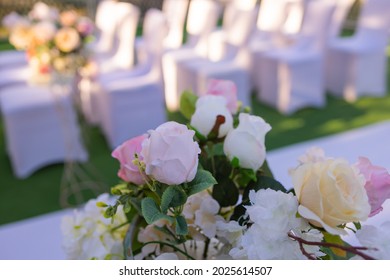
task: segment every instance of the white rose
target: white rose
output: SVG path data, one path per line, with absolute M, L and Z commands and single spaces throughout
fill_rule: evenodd
M 225 123 L 222 124 L 219 129 L 218 136 L 220 138 L 224 137 L 233 127 L 233 119 L 231 114 L 227 106 L 227 100 L 221 96 L 206 95 L 199 98 L 196 103 L 196 110 L 191 119 L 191 125 L 199 131 L 202 135 L 207 136 L 211 131 L 215 124 L 218 115 L 221 115 L 225 117 Z
M 345 231 L 339 228 L 339 226 L 349 222 L 357 222 L 366 220 L 370 212 L 370 207 L 367 194 L 364 188 L 365 182 L 364 178 L 355 167 L 351 166 L 348 162 L 342 159 L 328 159 L 322 161 L 305 163 L 290 171 L 292 178 L 294 188 L 300 205 L 298 211 L 301 216 L 307 219 L 315 226 L 322 227 L 331 234 L 345 234 Z
M 146 174 L 151 176 L 158 181 L 170 185 L 177 185 L 186 182 L 192 181 L 195 177 L 198 165 L 198 156 L 201 152 L 198 143 L 193 140 L 194 132 L 193 130 L 189 130 L 186 126 L 175 122 L 168 122 L 161 125 L 155 130 L 148 131 L 150 132 L 150 138 L 143 140 L 141 154 L 144 162 L 146 166 L 145 171 Z
M 261 167 L 264 162 L 266 157 L 265 138 L 266 133 L 271 130 L 271 126 L 258 116 L 253 116 L 242 112 L 239 116 L 239 124 L 237 128 L 230 131 L 227 136 L 224 143 L 224 151 L 227 157 L 232 161 L 235 157 L 239 159 L 240 167 L 250 169 L 256 171 Z

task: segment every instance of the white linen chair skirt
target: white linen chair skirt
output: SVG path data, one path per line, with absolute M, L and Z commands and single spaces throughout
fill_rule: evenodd
M 325 106 L 326 100 L 325 96 L 323 92 L 324 84 L 323 77 L 324 73 L 323 68 L 323 63 L 321 55 L 313 55 L 314 56 L 308 57 L 307 61 L 299 59 L 295 61 L 282 61 L 278 58 L 268 57 L 261 58 L 261 72 L 259 76 L 260 91 L 257 92 L 257 98 L 266 104 L 275 108 L 280 112 L 284 114 L 290 114 L 301 108 L 308 106 L 319 107 Z
M 386 95 L 387 67 L 387 58 L 386 53 L 379 51 L 380 52 L 362 53 L 360 54 L 347 51 L 332 49 L 332 51 L 327 53 L 327 61 L 328 65 L 338 65 L 327 70 L 326 76 L 327 82 L 327 88 L 332 95 L 339 97 L 341 97 L 350 102 L 357 100 L 360 96 L 370 96 L 381 97 Z
M 51 164 L 69 161 L 85 161 L 89 158 L 80 138 L 80 133 L 70 94 L 56 95 L 47 88 L 41 87 L 32 87 L 24 85 L 9 86 L 1 92 L 0 101 L 5 129 L 5 133 L 7 149 L 15 175 L 19 178 L 26 178 L 41 167 Z
M 131 138 L 145 133 L 149 130 L 155 128 L 166 121 L 166 116 L 164 99 L 164 95 L 161 86 L 157 83 L 152 83 L 150 77 L 140 77 L 127 81 L 119 81 L 112 86 L 104 89 L 99 97 L 99 105 L 101 116 L 101 125 L 110 147 L 114 149 L 125 141 Z

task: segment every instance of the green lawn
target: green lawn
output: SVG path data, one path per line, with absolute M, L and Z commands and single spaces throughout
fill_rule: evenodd
M 333 97 L 328 96 L 328 105 L 322 109 L 304 109 L 291 116 L 287 117 L 280 114 L 273 109 L 260 104 L 253 99 L 253 113 L 261 116 L 272 125 L 273 129 L 266 137 L 266 145 L 269 150 L 310 139 L 340 132 L 372 123 L 390 119 L 390 91 L 385 98 L 375 98 L 365 97 L 352 104 Z M 4 128 L 2 120 L 0 120 L 0 225 L 11 222 L 61 209 L 59 201 L 61 179 L 65 167 L 61 164 L 53 165 L 40 170 L 27 179 L 19 180 L 14 177 L 6 151 L 4 135 Z M 91 176 L 91 180 L 105 184 L 107 191 L 111 185 L 118 182 L 116 175 L 118 163 L 109 156 L 111 152 L 103 136 L 98 128 L 82 125 L 90 157 L 88 167 L 96 170 L 97 177 Z M 180 115 L 176 114 L 169 114 L 170 119 L 180 120 Z

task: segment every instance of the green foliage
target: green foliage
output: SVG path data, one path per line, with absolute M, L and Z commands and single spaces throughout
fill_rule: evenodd
M 159 208 L 155 201 L 151 198 L 147 197 L 142 200 L 141 204 L 143 217 L 144 217 L 146 222 L 149 224 L 151 224 L 158 220 L 163 219 L 173 222 L 173 218 L 167 215 L 162 213 Z
M 192 195 L 207 189 L 218 183 L 217 182 L 216 180 L 209 171 L 201 169 L 199 169 L 194 179 L 190 182 L 186 184 L 185 189 L 186 192 L 188 196 Z
M 244 191 L 243 197 L 242 199 L 242 203 L 236 207 L 235 207 L 233 215 L 231 216 L 231 220 L 235 220 L 240 222 L 241 225 L 247 221 L 247 220 L 243 218 L 245 214 L 246 209 L 245 208 L 246 205 L 249 205 L 250 201 L 249 200 L 249 193 L 251 190 L 258 191 L 261 189 L 267 189 L 269 188 L 276 191 L 281 191 L 287 193 L 287 191 L 281 183 L 271 177 L 266 176 L 262 175 L 264 172 L 258 172 L 256 177 L 256 181 L 251 181 L 247 186 Z
M 220 179 L 218 184 L 213 187 L 212 193 L 212 197 L 216 200 L 217 200 L 221 207 L 226 207 L 235 205 L 237 203 L 239 196 L 239 191 L 234 182 L 229 179 L 228 177 L 223 177 L 225 178 Z
M 184 216 L 177 216 L 176 219 L 176 227 L 175 229 L 177 234 L 182 235 L 187 235 L 188 233 L 188 228 L 186 220 Z
M 185 118 L 190 119 L 192 118 L 190 117 L 194 114 L 196 106 L 195 105 L 198 98 L 193 92 L 189 91 L 184 91 L 181 96 L 180 101 L 180 111 Z
M 351 253 L 344 250 L 333 247 L 321 247 L 321 251 L 323 252 L 327 255 L 326 258 L 332 260 L 348 260 L 350 259 L 355 255 Z M 324 241 L 328 243 L 339 244 L 337 245 L 345 246 L 349 246 L 351 245 L 341 239 L 342 238 L 338 235 L 333 235 L 323 231 L 324 237 Z
M 169 208 L 172 207 L 176 207 L 184 205 L 187 199 L 187 195 L 181 187 L 177 186 L 169 186 L 164 192 L 162 196 L 161 203 L 161 209 L 162 213 L 166 214 Z

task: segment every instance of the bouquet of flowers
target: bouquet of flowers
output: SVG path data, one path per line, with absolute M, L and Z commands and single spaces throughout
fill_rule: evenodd
M 48 6 L 41 2 L 37 2 L 27 16 L 23 16 L 13 12 L 4 17 L 3 24 L 9 31 L 9 41 L 17 50 L 26 50 L 27 56 L 32 73 L 32 79 L 38 81 L 48 81 L 47 78 L 53 73 L 74 75 L 79 68 L 86 64 L 87 60 L 85 50 L 85 46 L 92 34 L 94 26 L 92 21 L 87 17 L 81 16 L 74 10 L 67 10 L 60 12 L 56 9 Z
M 172 122 L 166 122 L 155 129 L 125 142 L 114 150 L 112 156 L 121 163 L 118 175 L 123 181 L 112 188 L 112 196 L 105 194 L 87 203 L 84 209 L 63 219 L 64 248 L 69 258 L 76 259 L 309 259 L 390 258 L 390 221 L 381 227 L 361 226 L 360 222 L 365 220 L 381 211 L 383 202 L 390 197 L 390 174 L 383 168 L 372 165 L 368 159 L 360 158 L 357 164 L 352 165 L 343 159 L 326 157 L 320 148 L 314 148 L 300 158 L 298 166 L 290 170 L 294 187 L 289 191 L 274 178 L 266 163 L 265 137 L 271 126 L 259 116 L 250 115 L 250 108 L 243 108 L 237 98 L 235 85 L 230 81 L 212 80 L 205 95 L 199 97 L 190 92 L 183 93 L 181 100 L 181 112 L 189 121 L 188 125 Z M 347 244 L 341 237 L 348 233 L 357 235 L 362 246 L 354 247 Z

